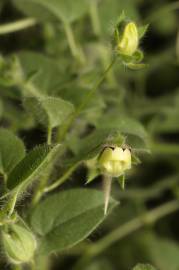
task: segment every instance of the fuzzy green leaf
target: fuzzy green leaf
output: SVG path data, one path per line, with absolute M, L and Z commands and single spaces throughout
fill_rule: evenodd
M 48 164 L 51 163 L 59 151 L 60 147 L 60 145 L 56 145 L 52 147 L 46 145 L 42 145 L 35 148 L 27 154 L 21 162 L 17 164 L 17 165 L 11 172 L 9 176 L 7 181 L 7 185 L 8 189 L 13 190 L 21 185 L 20 192 L 30 184 L 33 183 L 31 182 L 45 172 L 44 171 Z
M 23 142 L 14 134 L 10 131 L 2 128 L 0 130 L 0 170 L 2 174 L 8 174 L 17 164 L 25 155 L 25 148 Z
M 62 124 L 67 118 L 74 110 L 74 106 L 71 103 L 64 100 L 60 98 L 54 97 L 42 97 L 38 98 L 34 97 L 30 97 L 25 99 L 24 103 L 24 107 L 34 115 L 38 122 L 44 125 L 44 126 L 48 126 L 52 128 L 56 127 Z
M 40 252 L 44 254 L 47 254 L 54 251 L 61 251 L 74 245 L 86 238 L 104 219 L 104 210 L 103 193 L 95 190 L 85 189 L 74 189 L 58 193 L 47 198 L 36 207 L 32 215 L 31 222 L 32 227 L 36 233 L 42 236 L 39 248 Z M 111 199 L 110 203 L 109 212 L 117 203 L 115 200 Z

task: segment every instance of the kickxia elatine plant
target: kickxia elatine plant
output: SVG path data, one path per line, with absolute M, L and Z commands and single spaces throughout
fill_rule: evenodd
M 156 12 L 148 15 L 146 22 L 152 25 L 148 28 L 148 24 L 141 25 L 142 19 L 137 16 L 137 3 L 128 1 L 68 0 L 13 0 L 0 2 L 0 10 L 2 14 L 2 24 L 0 24 L 0 38 L 2 37 L 0 64 L 0 115 L 1 119 L 0 138 L 0 199 L 1 203 L 0 216 L 1 254 L 0 269 L 25 270 L 40 270 L 63 269 L 88 270 L 111 269 L 155 270 L 151 263 L 161 270 L 177 270 L 179 266 L 178 255 L 179 247 L 173 241 L 169 242 L 153 232 L 150 225 L 166 215 L 179 209 L 178 199 L 167 202 L 148 211 L 147 199 L 157 197 L 163 190 L 170 189 L 171 183 L 177 187 L 172 194 L 178 195 L 177 176 L 163 181 L 161 185 L 146 187 L 145 180 L 157 174 L 149 161 L 150 166 L 145 165 L 151 157 L 163 153 L 163 157 L 174 154 L 179 155 L 178 146 L 160 141 L 159 132 L 171 129 L 176 130 L 177 111 L 179 98 L 167 96 L 156 101 L 147 96 L 147 77 L 153 73 L 153 67 L 158 68 L 158 58 L 147 55 L 145 61 L 142 49 L 144 40 L 147 44 L 148 33 L 153 26 L 153 20 L 159 20 Z M 178 4 L 156 11 L 169 14 L 178 8 Z M 133 232 L 137 232 L 130 240 L 130 246 L 124 238 Z M 14 19 L 7 23 L 6 13 L 11 14 L 9 20 Z M 171 170 L 177 167 L 175 158 Z M 166 253 L 166 258 L 159 259 L 161 254 Z M 126 12 L 121 11 L 121 2 Z M 141 190 L 135 187 L 141 185 Z M 106 251 L 111 247 L 111 253 Z M 169 258 L 170 252 L 173 257 Z M 131 254 L 132 245 L 134 249 Z

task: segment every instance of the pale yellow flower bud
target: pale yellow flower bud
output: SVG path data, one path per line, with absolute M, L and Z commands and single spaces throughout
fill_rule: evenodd
M 127 56 L 131 56 L 134 54 L 138 47 L 139 43 L 139 37 L 137 28 L 135 23 L 133 22 L 129 22 L 125 27 L 121 38 L 118 43 L 117 48 L 120 54 L 126 55 Z
M 131 153 L 129 149 L 124 149 L 124 150 L 120 147 L 114 147 L 114 149 L 110 147 L 106 147 L 99 158 L 99 164 L 103 173 L 111 176 L 112 177 L 117 177 L 121 175 L 127 170 L 131 168 Z

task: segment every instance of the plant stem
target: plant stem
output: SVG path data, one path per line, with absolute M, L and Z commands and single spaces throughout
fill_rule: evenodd
M 50 145 L 51 145 L 52 141 L 52 129 L 49 125 L 48 127 L 47 132 L 47 144 Z
M 6 206 L 5 205 L 5 209 L 4 209 L 7 214 L 9 217 L 13 214 L 17 200 L 18 194 L 18 190 L 11 194 L 10 197 L 10 198 Z
M 56 181 L 49 186 L 45 188 L 44 187 L 44 192 L 47 193 L 53 190 L 58 187 L 65 182 L 77 167 L 78 166 L 80 162 L 77 162 L 71 166 L 63 175 L 62 177 L 61 177 Z
M 112 60 L 108 67 L 106 69 L 103 73 L 100 78 L 96 83 L 92 89 L 91 89 L 82 102 L 76 110 L 69 119 L 66 124 L 60 132 L 59 131 L 58 140 L 59 142 L 63 140 L 64 139 L 66 134 L 71 126 L 75 120 L 80 114 L 86 106 L 90 101 L 92 97 L 95 93 L 100 85 L 101 85 L 105 78 L 108 73 L 114 64 L 117 58 L 116 55 Z
M 74 269 L 79 270 L 84 269 L 84 265 L 90 261 L 93 258 L 97 256 L 103 252 L 104 250 L 108 248 L 113 244 L 130 234 L 137 230 L 138 230 L 146 225 L 155 223 L 157 221 L 161 218 L 176 211 L 177 210 L 179 210 L 179 201 L 177 200 L 173 200 L 158 207 L 148 212 L 137 217 L 132 220 L 127 222 L 116 229 L 100 240 L 96 243 L 91 245 L 82 257 L 77 263 Z
M 70 23 L 68 23 L 64 22 L 64 27 L 65 31 L 69 46 L 72 56 L 78 60 L 79 62 L 84 63 L 84 57 L 81 50 L 80 49 L 77 45 L 75 39 L 73 31 Z
M 97 0 L 95 0 L 91 1 L 93 0 L 89 1 L 89 10 L 91 19 L 91 23 L 92 23 L 93 30 L 96 36 L 99 36 L 101 33 L 101 28 L 99 19 L 98 10 L 98 5 Z
M 164 154 L 179 155 L 179 145 L 177 144 L 171 143 L 173 144 L 168 143 L 164 143 L 158 142 L 153 141 L 152 143 L 151 141 L 149 145 L 152 153 L 162 155 Z
M 38 23 L 37 22 L 34 18 L 27 18 L 29 19 L 24 19 L 10 23 L 4 24 L 5 25 L 0 25 L 0 35 L 2 35 L 18 31 L 22 30 L 29 27 L 33 26 Z

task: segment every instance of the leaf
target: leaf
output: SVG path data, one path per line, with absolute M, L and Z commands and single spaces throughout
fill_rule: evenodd
M 110 34 L 111 30 L 113 30 L 116 25 L 120 19 L 119 14 L 121 14 L 122 15 L 123 9 L 128 17 L 133 20 L 138 20 L 139 18 L 138 12 L 134 1 L 126 0 L 104 0 L 100 2 L 99 7 L 99 14 L 101 25 L 101 27 L 104 33 L 108 35 Z M 122 20 L 122 16 L 121 15 L 121 18 Z M 117 17 L 117 21 L 116 19 Z
M 88 160 L 95 157 L 101 150 L 101 148 L 104 144 L 109 143 L 116 143 L 121 146 L 124 141 L 124 137 L 123 137 L 117 132 L 111 129 L 106 128 L 105 130 L 103 129 L 97 129 L 90 134 L 86 137 L 84 139 L 80 139 L 78 143 L 78 149 L 76 149 L 76 156 L 77 160 Z
M 137 50 L 133 55 L 132 57 L 134 62 L 137 63 L 141 62 L 143 60 L 144 56 L 142 51 L 141 50 Z
M 40 53 L 29 51 L 22 51 L 17 54 L 17 55 L 23 70 L 23 72 L 27 81 L 31 81 L 36 90 L 38 94 L 41 94 L 52 95 L 52 93 L 57 86 L 58 85 L 62 85 L 64 81 L 66 81 L 70 74 L 65 71 L 66 67 L 63 58 L 63 56 L 61 56 L 60 65 L 57 60 Z M 36 75 L 32 77 L 33 73 L 34 74 Z M 26 94 L 25 92 L 24 95 Z
M 96 190 L 84 189 L 73 189 L 67 191 L 61 192 L 53 195 L 47 198 L 38 205 L 36 207 L 32 215 L 31 219 L 31 223 L 32 227 L 36 233 L 42 236 L 39 248 L 39 251 L 44 254 L 50 253 L 54 251 L 61 251 L 67 248 L 69 248 L 88 237 L 91 232 L 104 220 L 103 197 L 103 193 Z M 111 210 L 118 203 L 111 198 L 109 210 Z
M 119 184 L 122 190 L 126 189 L 125 188 L 125 175 L 123 175 L 125 174 L 121 175 L 118 179 Z
M 149 24 L 146 24 L 146 25 L 138 27 L 138 32 L 140 40 L 144 35 L 145 35 L 148 30 L 149 26 Z
M 155 270 L 157 269 L 152 266 L 153 265 L 147 264 L 138 264 L 132 269 L 135 270 Z
M 74 106 L 71 103 L 64 100 L 60 98 L 54 97 L 42 97 L 38 98 L 34 97 L 29 97 L 24 100 L 24 107 L 34 115 L 38 122 L 48 127 L 49 126 L 52 128 L 56 127 L 62 124 L 74 110 Z
M 86 0 L 49 0 L 13 0 L 13 2 L 16 6 L 18 8 L 27 15 L 32 16 L 40 20 L 52 20 L 59 19 L 63 21 L 64 22 L 68 22 L 70 23 L 80 18 L 86 13 L 88 8 Z
M 144 251 L 146 255 L 146 258 L 159 269 L 163 270 L 168 269 L 173 270 L 177 270 L 179 267 L 179 256 L 178 258 L 179 250 L 179 246 L 177 242 L 173 240 L 162 237 L 159 236 L 151 232 L 144 231 L 144 232 L 137 236 L 137 241 L 140 245 L 140 249 Z
M 129 69 L 134 70 L 138 70 L 143 69 L 148 67 L 148 65 L 147 64 L 139 63 L 125 63 L 125 64 Z
M 25 155 L 25 148 L 23 142 L 14 134 L 10 131 L 6 129 L 1 128 L 0 131 L 0 170 L 2 174 L 8 174 L 17 164 Z
M 141 139 L 146 140 L 147 136 L 145 129 L 140 122 L 132 118 L 125 116 L 118 116 L 118 113 L 116 112 L 111 112 L 113 113 L 108 113 L 108 115 L 103 116 L 99 121 L 97 127 L 102 130 L 109 129 L 118 131 L 125 135 L 128 134 L 134 135 L 141 138 Z
M 59 143 L 53 147 L 45 145 L 42 145 L 35 148 L 27 154 L 21 162 L 17 164 L 17 165 L 11 172 L 7 180 L 7 186 L 9 190 L 13 190 L 21 185 L 21 189 L 19 190 L 22 190 L 32 183 L 33 180 L 41 175 L 48 164 L 51 163 L 59 151 L 60 147 Z

